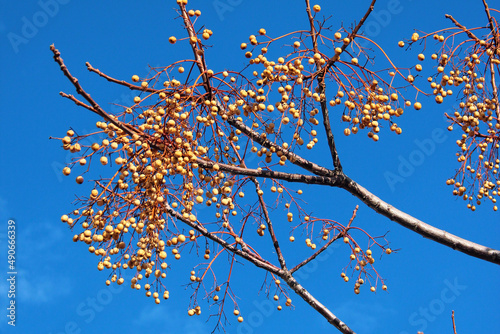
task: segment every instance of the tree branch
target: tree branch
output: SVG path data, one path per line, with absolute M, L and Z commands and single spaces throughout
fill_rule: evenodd
M 481 245 L 459 237 L 425 223 L 417 219 L 385 202 L 345 175 L 345 183 L 339 186 L 358 198 L 375 211 L 406 228 L 407 228 L 427 238 L 471 256 L 485 260 L 496 264 L 500 264 L 500 251 L 487 247 Z
M 333 134 L 330 123 L 329 113 L 326 102 L 326 98 L 322 98 L 320 102 L 322 113 L 323 119 L 323 123 L 327 137 L 327 141 L 330 149 L 330 152 L 335 170 L 342 171 L 342 167 L 338 153 L 336 147 Z M 314 53 L 318 53 L 317 38 L 317 33 L 314 24 L 314 20 L 311 12 L 309 0 L 306 0 L 306 11 L 308 15 L 310 26 L 310 30 L 313 46 Z M 326 71 L 321 71 L 316 77 L 319 89 L 319 94 L 324 96 L 326 91 L 326 87 L 324 79 Z M 316 69 L 321 70 L 321 64 L 319 60 L 316 60 Z
M 130 135 L 137 134 L 144 136 L 144 134 L 139 132 L 138 130 L 127 124 L 121 122 L 117 120 L 102 109 L 81 86 L 77 78 L 72 76 L 61 57 L 61 53 L 55 47 L 53 43 L 50 48 L 54 55 L 54 59 L 59 65 L 61 70 L 64 74 L 76 88 L 77 93 L 90 103 L 92 109 L 88 108 L 88 106 L 78 100 L 70 95 L 62 93 L 61 96 L 69 98 L 74 101 L 77 105 L 81 105 L 97 114 L 102 117 L 107 121 L 114 124 L 114 125 L 123 130 Z
M 487 0 L 482 0 L 485 10 L 488 20 L 490 29 L 493 35 L 494 40 L 497 46 L 500 45 L 500 35 L 496 30 L 495 32 L 495 27 L 493 23 L 493 19 L 492 19 L 489 7 L 486 1 Z
M 343 174 L 338 173 L 333 176 L 328 176 L 310 175 L 290 173 L 275 171 L 267 169 L 254 169 L 239 167 L 203 159 L 197 158 L 197 163 L 204 168 L 212 169 L 215 164 L 217 164 L 221 170 L 228 172 L 234 175 L 242 175 L 254 177 L 261 177 L 266 178 L 279 179 L 290 182 L 310 184 L 314 184 L 335 186 L 342 182 Z
M 276 252 L 281 268 L 286 271 L 287 270 L 286 263 L 274 231 L 271 219 L 270 219 L 266 204 L 264 200 L 262 195 L 258 193 L 258 190 L 260 190 L 260 185 L 258 181 L 255 177 L 251 177 L 252 182 L 255 184 L 257 192 L 260 205 L 263 211 L 265 220 Z
M 373 11 L 376 0 L 372 0 L 372 1 L 368 9 L 365 14 L 362 18 L 358 23 L 354 29 L 349 35 L 350 43 L 346 44 L 343 44 L 341 48 L 342 52 L 346 51 L 345 50 L 352 41 L 356 36 L 359 30 L 363 25 L 370 14 Z M 330 68 L 338 59 L 338 57 L 331 57 L 324 67 L 319 70 L 310 76 L 309 76 L 304 79 L 310 79 L 308 78 L 314 77 L 319 74 L 320 71 L 324 71 L 325 74 Z
M 479 43 L 480 41 L 480 39 L 476 36 L 469 30 L 464 26 L 462 25 L 452 16 L 448 14 L 445 14 L 445 17 L 451 20 L 456 26 L 464 31 L 468 36 L 470 38 L 474 40 Z
M 234 127 L 262 146 L 269 148 L 274 147 L 276 151 L 280 151 L 286 156 L 288 160 L 294 164 L 303 168 L 317 175 L 328 176 L 334 176 L 337 174 L 336 172 L 316 164 L 297 155 L 289 150 L 285 149 L 263 137 L 258 133 L 251 129 L 247 126 L 241 121 L 237 119 L 232 116 L 230 116 L 227 121 L 230 125 Z
M 223 247 L 229 251 L 245 259 L 252 263 L 258 267 L 270 272 L 276 275 L 283 275 L 283 271 L 277 267 L 266 261 L 254 254 L 237 248 L 226 241 L 218 237 L 210 232 L 202 225 L 198 223 L 185 218 L 179 213 L 172 208 L 170 206 L 168 203 L 164 203 L 165 207 L 167 211 L 171 216 L 176 218 L 197 231 L 202 235 L 207 238 L 215 242 Z
M 345 334 L 354 334 L 355 332 L 351 329 L 344 323 L 338 318 L 326 307 L 315 298 L 303 287 L 296 281 L 296 279 L 289 274 L 284 274 L 286 275 L 281 276 L 290 287 L 292 289 L 306 302 L 313 308 L 326 318 L 328 322 L 334 326 L 341 332 Z
M 135 90 L 148 92 L 157 94 L 161 92 L 163 90 L 159 90 L 148 87 L 144 87 L 136 85 L 134 85 L 126 81 L 122 80 L 118 80 L 113 78 L 97 69 L 92 67 L 92 65 L 88 62 L 86 62 L 87 69 L 91 72 L 95 73 L 104 78 L 108 81 L 114 83 L 124 86 L 128 87 L 131 90 Z

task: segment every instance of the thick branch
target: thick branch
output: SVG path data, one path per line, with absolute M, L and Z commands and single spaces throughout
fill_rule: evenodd
M 490 77 L 493 92 L 493 96 L 496 101 L 496 107 L 495 109 L 496 113 L 497 121 L 500 122 L 500 104 L 498 92 L 498 88 L 497 88 L 495 75 L 496 75 L 495 69 L 495 65 L 491 62 L 491 58 L 490 61 L 490 65 L 489 63 L 490 68 L 490 72 L 491 78 Z
M 277 151 L 281 151 L 287 158 L 291 162 L 296 165 L 301 167 L 317 175 L 328 176 L 335 176 L 335 172 L 331 170 L 316 164 L 297 155 L 289 150 L 285 149 L 263 137 L 258 133 L 251 129 L 247 126 L 241 121 L 237 119 L 232 116 L 230 116 L 227 121 L 230 125 L 241 131 L 250 138 L 254 141 L 258 143 L 262 146 L 268 148 L 274 147 Z
M 429 239 L 471 256 L 485 260 L 496 264 L 500 264 L 500 251 L 487 247 L 481 245 L 459 237 L 425 223 L 401 211 L 389 204 L 385 202 L 351 179 L 346 175 L 345 182 L 341 187 L 360 199 L 368 206 L 380 214 L 417 233 Z
M 497 46 L 500 45 L 500 34 L 496 31 L 490 11 L 489 7 L 486 1 L 487 0 L 483 0 L 483 3 L 488 20 L 490 29 L 493 35 L 494 40 Z
M 343 175 L 339 173 L 332 176 L 321 176 L 300 174 L 280 172 L 267 169 L 250 169 L 250 168 L 234 166 L 209 160 L 205 160 L 198 158 L 196 162 L 202 167 L 208 169 L 212 169 L 215 164 L 217 164 L 221 170 L 225 171 L 234 175 L 242 175 L 254 177 L 258 177 L 278 179 L 290 182 L 336 186 L 342 182 Z
M 354 334 L 355 332 L 351 329 L 331 312 L 331 311 L 316 299 L 289 274 L 281 276 L 290 287 L 292 289 L 305 301 L 313 308 L 326 318 L 328 322 L 334 326 L 343 333 L 348 334 Z

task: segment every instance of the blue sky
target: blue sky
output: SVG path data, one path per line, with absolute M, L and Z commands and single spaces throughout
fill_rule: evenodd
M 149 65 L 158 67 L 192 55 L 183 45 L 170 46 L 167 39 L 171 35 L 182 36 L 181 21 L 176 17 L 174 0 L 104 2 L 63 0 L 35 1 L 1 1 L 0 20 L 2 110 L 0 126 L 0 205 L 2 264 L 0 299 L 2 310 L 0 333 L 94 333 L 137 332 L 145 329 L 159 333 L 210 333 L 214 326 L 214 321 L 205 322 L 211 312 L 206 308 L 200 317 L 189 317 L 187 313 L 190 291 L 185 289 L 194 260 L 188 257 L 176 264 L 167 280 L 171 298 L 157 306 L 141 292 L 131 290 L 128 285 L 108 287 L 104 284 L 108 273 L 96 271 L 97 258 L 89 255 L 84 245 L 72 243 L 73 232 L 60 222 L 60 216 L 73 209 L 73 198 L 91 185 L 78 186 L 72 178 L 63 178 L 60 171 L 70 157 L 51 136 L 62 136 L 70 126 L 81 132 L 90 131 L 99 118 L 58 96 L 59 90 L 74 94 L 74 90 L 52 59 L 49 45 L 55 43 L 70 70 L 94 98 L 105 108 L 112 110 L 112 103 L 132 103 L 130 90 L 108 84 L 86 70 L 85 61 L 117 78 L 128 80 L 134 73 L 145 77 Z M 298 273 L 300 281 L 315 296 L 358 333 L 451 333 L 451 311 L 455 310 L 458 333 L 500 333 L 500 323 L 497 311 L 500 304 L 499 267 L 436 244 L 376 214 L 351 195 L 341 190 L 304 186 L 304 200 L 312 204 L 315 214 L 346 223 L 356 205 L 361 204 L 355 223 L 373 235 L 387 234 L 392 248 L 401 250 L 377 262 L 377 270 L 387 280 L 388 292 L 353 294 L 352 285 L 343 282 L 340 275 L 349 253 L 342 245 L 336 246 L 315 265 L 310 265 Z M 386 201 L 428 223 L 475 242 L 499 249 L 500 216 L 486 204 L 473 213 L 452 196 L 444 181 L 453 175 L 456 133 L 443 132 L 438 141 L 434 134 L 447 126 L 441 115 L 452 105 L 437 106 L 430 100 L 422 100 L 424 107 L 419 113 L 409 109 L 398 121 L 404 132 L 400 137 L 383 129 L 380 142 L 375 143 L 362 135 L 344 137 L 337 122 L 334 129 L 344 169 L 348 175 Z M 214 32 L 207 55 L 211 67 L 218 70 L 242 68 L 245 60 L 238 46 L 263 26 L 272 37 L 307 27 L 303 1 L 213 0 L 207 1 L 190 1 L 188 7 L 202 10 L 201 22 Z M 405 53 L 395 45 L 401 39 L 410 37 L 414 28 L 429 31 L 450 25 L 443 16 L 448 12 L 468 27 L 484 24 L 485 20 L 481 2 L 434 1 L 384 0 L 377 2 L 374 13 L 367 23 L 367 33 L 403 66 L 414 66 L 416 53 Z M 232 287 L 240 299 L 238 303 L 246 322 L 239 324 L 231 315 L 227 333 L 318 332 L 336 331 L 323 318 L 297 297 L 293 298 L 295 309 L 278 312 L 274 303 L 258 292 L 264 279 L 264 272 L 242 261 L 234 273 Z M 7 222 L 10 218 L 16 220 L 17 242 L 17 328 L 7 326 L 6 243 Z M 317 1 L 335 31 L 342 23 L 347 27 L 364 14 L 369 1 L 323 1 Z M 435 148 L 401 182 L 391 186 L 383 175 L 398 172 L 398 168 L 419 148 L 417 142 L 432 140 Z M 284 244 L 284 251 L 294 263 L 311 253 L 303 243 Z M 328 167 L 330 160 L 318 150 L 313 159 Z M 287 226 L 280 226 L 277 236 L 286 239 L 289 231 Z M 23 37 L 22 43 L 9 40 L 9 32 Z M 270 253 L 264 237 L 261 245 L 264 253 Z M 39 26 L 30 30 L 28 26 L 34 22 Z M 226 270 L 222 262 L 219 270 Z

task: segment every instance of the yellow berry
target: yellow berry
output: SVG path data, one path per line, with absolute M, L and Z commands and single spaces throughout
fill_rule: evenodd
M 64 175 L 67 176 L 71 173 L 71 169 L 68 167 L 64 167 L 62 172 L 63 172 Z

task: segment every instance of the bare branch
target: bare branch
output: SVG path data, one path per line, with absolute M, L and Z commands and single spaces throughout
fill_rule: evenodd
M 198 158 L 196 163 L 205 168 L 212 168 L 216 163 L 221 170 L 228 172 L 234 175 L 244 175 L 248 176 L 268 178 L 286 180 L 284 181 L 292 182 L 310 184 L 315 184 L 335 186 L 337 184 L 342 182 L 342 174 L 337 174 L 334 176 L 329 176 L 311 175 L 288 173 L 270 170 L 268 169 L 254 169 L 246 168 L 224 164 Z
M 285 149 L 263 137 L 258 133 L 254 131 L 242 122 L 232 116 L 228 118 L 227 122 L 231 125 L 245 134 L 250 138 L 258 143 L 262 146 L 269 148 L 274 147 L 276 151 L 280 151 L 287 157 L 290 162 L 303 168 L 317 175 L 330 176 L 335 176 L 336 172 L 326 168 L 318 165 L 310 161 L 305 159 L 294 153 L 289 150 Z
M 493 37 L 497 46 L 500 45 L 500 34 L 496 30 L 494 25 L 493 20 L 491 16 L 490 9 L 486 1 L 487 0 L 482 0 L 485 10 L 487 16 L 490 29 L 493 35 Z
M 165 203 L 165 207 L 167 211 L 171 216 L 176 218 L 197 231 L 202 235 L 211 240 L 217 243 L 229 251 L 247 260 L 257 266 L 277 275 L 281 275 L 283 274 L 282 270 L 275 266 L 252 253 L 247 252 L 232 245 L 210 232 L 202 225 L 197 222 L 193 222 L 188 219 L 184 218 L 181 214 L 176 211 L 167 203 Z
M 330 149 L 330 153 L 333 160 L 333 165 L 335 170 L 342 171 L 342 167 L 335 143 L 333 132 L 331 128 L 328 107 L 327 109 L 326 99 L 322 98 L 320 102 L 323 118 L 323 123 L 327 137 L 327 141 Z M 306 11 L 308 15 L 310 26 L 310 31 L 313 45 L 313 49 L 316 54 L 318 52 L 317 39 L 317 33 L 315 28 L 314 21 L 311 11 L 310 4 L 309 0 L 306 0 Z M 322 71 L 316 77 L 319 89 L 320 96 L 325 95 L 326 87 L 324 79 L 326 71 Z M 316 66 L 320 71 L 321 67 L 321 64 L 319 60 L 316 60 Z
M 480 42 L 480 39 L 476 36 L 468 29 L 464 26 L 462 25 L 452 16 L 448 14 L 445 14 L 445 17 L 451 20 L 454 24 L 465 32 L 469 37 L 477 42 Z
M 77 93 L 88 101 L 92 107 L 92 109 L 86 108 L 94 112 L 109 122 L 113 123 L 113 124 L 122 129 L 131 135 L 138 134 L 137 130 L 129 125 L 121 122 L 117 120 L 113 117 L 105 112 L 91 97 L 81 86 L 77 78 L 71 75 L 68 69 L 64 63 L 60 53 L 52 44 L 50 48 L 54 55 L 54 59 L 59 65 L 61 70 L 64 74 L 71 82 L 75 86 Z M 75 99 L 71 99 L 76 103 Z M 68 98 L 70 98 L 68 94 Z
M 91 72 L 95 73 L 104 78 L 108 81 L 114 83 L 124 86 L 128 87 L 129 89 L 134 90 L 143 91 L 153 93 L 158 93 L 162 91 L 148 87 L 145 87 L 134 85 L 123 80 L 119 80 L 115 79 L 95 68 L 88 62 L 86 62 L 87 69 Z
M 288 274 L 289 275 L 281 276 L 285 281 L 295 292 L 297 294 L 312 307 L 328 320 L 328 322 L 337 328 L 341 332 L 347 334 L 354 334 L 355 332 L 351 329 L 343 322 L 338 318 L 326 307 L 315 298 L 303 287 L 297 282 L 295 278 Z
M 275 248 L 279 263 L 282 269 L 286 271 L 287 270 L 286 263 L 274 231 L 273 225 L 268 213 L 267 206 L 265 202 L 261 193 L 259 193 L 260 185 L 256 178 L 252 176 L 251 180 L 255 184 L 258 195 L 259 202 L 262 210 L 263 210 L 264 216 L 270 235 L 272 239 L 274 248 Z
M 496 264 L 500 264 L 500 251 L 481 245 L 459 237 L 425 223 L 400 210 L 385 202 L 351 179 L 346 176 L 346 182 L 341 187 L 360 199 L 368 206 L 377 212 L 396 222 L 402 226 L 411 230 L 427 238 L 471 256 L 485 260 Z

